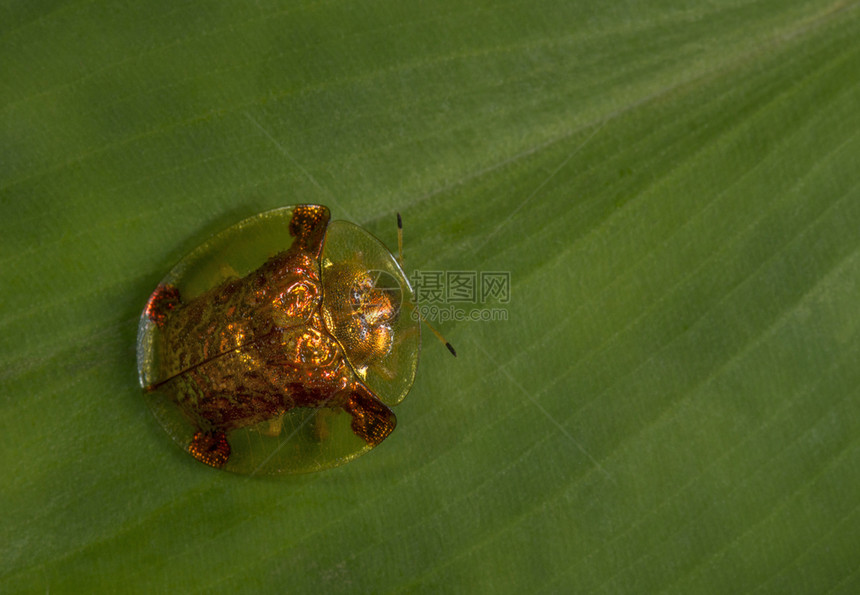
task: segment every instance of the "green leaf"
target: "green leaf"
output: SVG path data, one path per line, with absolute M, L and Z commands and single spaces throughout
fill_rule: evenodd
M 0 446 L 0 592 L 721 592 L 860 592 L 860 184 L 856 173 L 860 148 L 860 3 L 801 0 L 512 2 L 77 2 L 6 2 L 0 9 Z M 403 214 L 407 268 L 412 274 L 508 272 L 510 299 L 439 303 L 434 322 L 459 351 L 456 360 L 431 338 L 425 341 L 417 383 L 397 411 L 399 427 L 381 446 L 349 465 L 311 476 L 252 479 L 206 468 L 175 447 L 147 410 L 138 387 L 135 358 L 137 320 L 150 291 L 176 261 L 215 232 L 266 208 L 318 201 L 396 246 L 395 211 Z

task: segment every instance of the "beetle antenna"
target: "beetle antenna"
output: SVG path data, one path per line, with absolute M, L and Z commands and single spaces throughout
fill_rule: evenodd
M 440 342 L 442 342 L 452 355 L 455 357 L 458 355 L 452 345 L 447 341 L 441 333 L 437 330 L 418 312 L 419 317 L 424 324 L 430 329 Z
M 427 326 L 440 342 L 444 344 L 451 354 L 455 357 L 457 356 L 456 352 L 452 345 L 445 339 L 443 335 L 430 324 L 421 314 L 417 307 L 413 304 L 410 304 L 416 313 L 420 321 L 424 323 Z M 396 212 L 397 217 L 398 253 L 398 262 L 402 269 L 403 265 L 403 239 L 402 218 L 399 212 Z
M 456 358 L 457 354 L 453 346 L 447 341 L 443 335 L 428 322 L 424 316 L 422 316 L 420 311 L 416 305 L 411 303 L 407 303 L 413 310 L 420 321 L 427 326 L 440 342 L 444 344 L 451 354 Z
M 402 220 L 401 216 L 399 212 L 397 212 L 397 225 L 398 247 L 398 262 L 402 269 L 403 265 L 403 237 Z

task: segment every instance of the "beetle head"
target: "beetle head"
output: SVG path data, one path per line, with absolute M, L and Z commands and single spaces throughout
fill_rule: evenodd
M 325 322 L 331 332 L 342 344 L 353 366 L 361 373 L 366 366 L 382 359 L 390 352 L 394 340 L 392 326 L 397 317 L 401 303 L 400 290 L 393 278 L 383 271 L 366 270 L 358 259 L 331 264 L 325 271 L 323 286 Z

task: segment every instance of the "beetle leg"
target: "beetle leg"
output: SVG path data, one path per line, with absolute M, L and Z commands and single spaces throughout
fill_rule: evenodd
M 219 274 L 223 281 L 227 281 L 241 278 L 241 275 L 231 265 L 224 263 L 219 266 Z
M 230 455 L 231 449 L 224 432 L 219 431 L 205 432 L 197 431 L 188 447 L 189 453 L 201 462 L 216 468 L 220 468 L 224 466 L 228 460 Z
M 262 428 L 262 433 L 267 436 L 279 436 L 281 433 L 283 428 L 284 412 L 280 412 L 278 415 L 267 420 L 263 429 Z
M 333 417 L 340 414 L 340 409 L 335 409 L 324 407 L 315 410 L 311 421 L 306 427 L 306 434 L 309 440 L 318 443 L 322 443 L 329 439 L 331 432 L 330 426 Z
M 396 417 L 392 411 L 380 401 L 362 385 L 358 385 L 350 395 L 343 407 L 352 417 L 351 427 L 355 434 L 366 441 L 371 446 L 375 446 L 382 442 L 393 430 L 396 425 Z

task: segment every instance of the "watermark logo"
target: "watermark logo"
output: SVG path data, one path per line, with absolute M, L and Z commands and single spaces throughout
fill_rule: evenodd
M 507 320 L 508 310 L 502 306 L 510 302 L 511 294 L 511 286 L 510 271 L 466 271 L 414 270 L 412 278 L 417 306 L 415 317 L 419 316 L 431 322 L 460 321 L 490 321 Z

